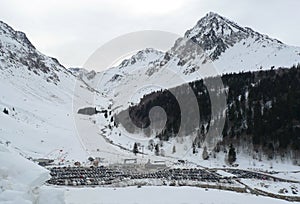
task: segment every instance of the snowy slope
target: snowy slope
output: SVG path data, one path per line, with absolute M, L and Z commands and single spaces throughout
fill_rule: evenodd
M 108 143 L 101 135 L 102 124 L 95 124 L 95 116 L 89 116 L 77 114 L 78 108 L 89 107 L 96 107 L 100 109 L 106 108 L 110 102 L 109 98 L 105 98 L 80 79 L 77 78 L 79 71 L 83 72 L 84 70 L 74 69 L 70 71 L 66 69 L 54 59 L 46 56 L 36 50 L 23 33 L 14 30 L 6 24 L 1 22 L 0 25 L 0 85 L 1 89 L 0 96 L 0 142 L 5 143 L 14 148 L 24 156 L 26 157 L 54 159 L 56 163 L 60 162 L 72 164 L 77 160 L 85 162 L 90 155 L 106 158 L 106 162 L 121 162 L 124 157 L 127 158 L 133 156 L 130 152 L 119 148 Z M 144 53 L 140 53 L 136 58 L 136 62 L 130 61 L 129 64 L 143 64 L 138 58 L 143 58 Z M 119 73 L 125 74 L 121 66 L 114 69 L 118 69 Z M 86 71 L 85 80 L 90 76 Z M 8 110 L 8 115 L 3 112 L 4 109 Z
M 4 144 L 0 144 L 0 164 L 1 162 L 0 171 L 0 203 L 13 203 L 17 204 L 22 203 L 33 203 L 36 199 L 39 188 L 44 182 L 50 178 L 49 171 L 39 166 L 17 154 L 14 150 L 10 148 L 5 146 Z
M 79 188 L 68 189 L 65 195 L 67 204 L 77 204 L 84 203 L 88 204 L 100 201 L 100 203 L 116 203 L 129 204 L 133 203 L 140 204 L 158 204 L 162 203 L 169 204 L 180 204 L 184 203 L 195 204 L 209 203 L 216 204 L 238 204 L 242 203 L 247 204 L 257 203 L 274 204 L 284 204 L 289 202 L 266 197 L 223 191 L 211 189 L 207 190 L 201 188 L 189 187 L 170 187 L 168 186 L 158 187 L 145 186 L 141 188 L 132 187 L 122 188 L 109 188 L 77 189 Z
M 151 67 L 155 66 L 155 64 L 161 60 L 164 55 L 164 53 L 151 48 L 146 48 L 145 50 L 141 50 L 130 58 L 122 61 L 120 65 L 111 68 L 103 72 L 96 73 L 95 71 L 86 72 L 85 69 L 81 69 L 77 70 L 77 75 L 86 82 L 92 87 L 95 87 L 98 91 L 99 89 L 102 93 L 106 93 L 110 92 L 120 85 L 126 83 L 131 80 L 135 80 L 137 78 L 146 76 L 146 71 Z M 75 69 L 70 69 L 73 70 Z
M 222 73 L 226 72 L 227 73 L 233 72 L 250 71 L 266 70 L 268 69 L 282 67 L 291 67 L 291 66 L 299 63 L 300 59 L 300 48 L 277 43 L 273 41 L 268 41 L 264 42 L 262 41 L 258 41 L 253 38 L 248 38 L 238 43 L 220 56 L 220 57 L 214 64 L 217 69 Z
M 69 71 L 59 64 L 57 60 L 46 56 L 37 51 L 27 38 L 24 33 L 14 30 L 5 23 L 0 22 L 0 85 L 1 89 L 0 98 L 0 140 L 3 142 L 9 141 L 12 145 L 18 148 L 28 157 L 53 157 L 56 159 L 82 159 L 86 157 L 86 153 L 80 141 L 77 137 L 76 128 L 73 117 L 74 113 L 73 108 L 73 104 L 84 104 L 88 105 L 91 103 L 79 94 L 91 94 L 90 88 L 79 80 Z M 9 111 L 8 115 L 2 112 L 5 108 Z M 74 86 L 78 87 L 75 94 Z

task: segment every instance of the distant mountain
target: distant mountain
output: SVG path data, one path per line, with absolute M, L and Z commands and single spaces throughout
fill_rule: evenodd
M 188 75 L 197 70 L 189 67 L 192 63 L 198 67 L 204 64 L 211 62 L 220 74 L 245 71 L 252 71 L 282 67 L 289 67 L 300 62 L 300 48 L 286 45 L 278 40 L 270 38 L 266 35 L 261 34 L 249 28 L 240 26 L 237 24 L 215 13 L 211 12 L 197 22 L 197 24 L 191 29 L 186 32 L 183 38 L 178 39 L 173 47 L 168 53 L 177 56 L 169 60 L 178 61 L 178 65 L 184 73 Z
M 125 83 L 130 84 L 135 82 L 134 78 L 139 78 L 143 79 L 147 76 L 147 72 L 149 72 L 150 68 L 158 65 L 164 56 L 163 52 L 151 48 L 147 48 L 140 51 L 128 59 L 123 60 L 118 66 L 109 69 L 103 72 L 87 71 L 84 69 L 75 70 L 75 75 L 77 74 L 80 78 L 92 87 L 96 88 L 98 90 L 103 93 L 109 93 L 117 87 Z M 74 73 L 74 69 L 70 70 Z
M 221 75 L 227 73 L 275 69 L 279 67 L 290 67 L 300 62 L 300 48 L 286 45 L 280 41 L 259 33 L 249 28 L 240 26 L 236 23 L 215 13 L 211 12 L 197 22 L 195 26 L 186 32 L 184 36 L 175 41 L 173 48 L 164 53 L 152 49 L 148 49 L 140 51 L 135 55 L 124 61 L 118 66 L 97 74 L 93 73 L 93 77 L 83 78 L 86 82 L 93 86 L 98 86 L 97 89 L 104 93 L 114 93 L 116 106 L 125 105 L 126 102 L 120 102 L 124 97 L 124 90 L 134 90 L 135 87 L 143 87 L 146 83 L 151 84 L 158 85 L 165 88 L 172 87 L 188 82 L 197 80 L 204 77 L 210 76 Z M 145 90 L 144 94 L 150 93 L 149 90 Z M 144 93 L 140 93 L 141 97 Z
M 69 71 L 71 71 L 73 75 L 77 76 L 77 77 L 88 73 L 89 71 L 83 68 L 68 68 Z
M 234 46 L 237 43 L 248 38 L 253 38 L 257 41 L 273 42 L 279 45 L 283 45 L 279 40 L 272 39 L 267 36 L 254 31 L 250 28 L 242 27 L 235 23 L 215 13 L 209 12 L 205 17 L 198 21 L 196 25 L 191 29 L 186 32 L 184 37 L 191 40 L 202 48 L 205 52 L 210 53 L 208 57 L 213 60 L 216 60 L 223 53 L 229 48 Z

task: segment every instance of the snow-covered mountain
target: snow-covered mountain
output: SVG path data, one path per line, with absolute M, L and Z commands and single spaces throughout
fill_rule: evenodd
M 88 156 L 101 157 L 101 164 L 123 163 L 124 159 L 133 158 L 144 164 L 149 160 L 156 161 L 165 161 L 168 166 L 180 166 L 177 159 L 184 159 L 188 161 L 183 167 L 196 167 L 200 164 L 204 167 L 221 167 L 226 164 L 224 159 L 226 155 L 223 151 L 213 160 L 201 160 L 200 152 L 195 156 L 192 152 L 192 137 L 176 138 L 162 144 L 165 151 L 165 156 L 156 156 L 148 147 L 150 141 L 141 134 L 133 135 L 123 135 L 122 127 L 115 127 L 112 115 L 120 109 L 124 109 L 133 102 L 137 102 L 144 94 L 159 89 L 173 87 L 177 85 L 196 80 L 203 76 L 213 74 L 275 68 L 282 66 L 289 66 L 300 62 L 300 48 L 288 46 L 276 40 L 255 32 L 248 28 L 244 28 L 214 13 L 209 13 L 181 38 L 177 40 L 173 47 L 166 53 L 149 48 L 140 51 L 129 59 L 124 60 L 120 65 L 100 73 L 79 68 L 66 69 L 55 59 L 42 54 L 33 46 L 24 33 L 16 31 L 6 24 L 0 21 L 0 175 L 0 203 L 64 203 L 65 195 L 71 197 L 69 192 L 49 186 L 40 187 L 49 177 L 49 172 L 45 169 L 24 158 L 45 158 L 54 159 L 56 163 L 61 162 L 65 165 L 73 165 L 75 161 L 87 162 Z M 243 169 L 256 166 L 265 170 L 291 170 L 293 166 L 288 163 L 284 164 L 267 160 L 254 160 L 246 155 L 240 155 L 237 161 Z M 76 114 L 80 107 L 96 107 L 105 111 L 108 116 L 99 113 L 96 117 Z M 139 143 L 142 148 L 138 151 L 145 153 L 136 155 L 131 152 L 134 143 Z M 85 199 L 94 197 L 77 193 L 76 194 Z M 216 72 L 204 72 L 208 69 L 216 68 Z M 159 138 L 154 138 L 153 142 L 160 144 Z M 199 74 L 197 70 L 206 70 Z
M 54 58 L 48 57 L 39 52 L 35 48 L 27 38 L 25 34 L 19 31 L 15 31 L 9 26 L 3 22 L 0 21 L 0 33 L 1 37 L 0 42 L 1 49 L 0 50 L 0 56 L 1 70 L 5 71 L 11 69 L 17 69 L 21 71 L 25 71 L 21 69 L 25 69 L 29 71 L 29 73 L 43 77 L 47 82 L 51 82 L 57 85 L 60 80 L 59 76 L 60 72 L 64 74 L 68 74 L 68 71 Z
M 56 59 L 49 57 L 39 52 L 30 42 L 24 33 L 14 30 L 6 24 L 1 21 L 0 26 L 0 85 L 1 89 L 0 96 L 0 143 L 7 146 L 27 158 L 45 158 L 54 159 L 56 163 L 61 162 L 72 164 L 76 161 L 86 162 L 89 155 L 98 156 L 116 162 L 120 162 L 124 157 L 129 158 L 132 156 L 129 152 L 112 145 L 103 138 L 100 133 L 103 125 L 95 124 L 95 116 L 91 116 L 78 114 L 78 109 L 89 107 L 95 107 L 99 110 L 107 108 L 109 103 L 109 99 L 103 97 L 86 83 L 78 76 L 82 76 L 86 81 L 95 77 L 96 73 L 90 72 L 77 68 L 68 70 L 61 65 Z M 103 113 L 97 118 L 104 119 Z M 136 62 L 129 63 L 140 63 L 137 55 Z M 122 74 L 122 66 L 117 68 Z M 139 57 L 143 57 L 142 53 Z
M 279 41 L 258 33 L 248 28 L 244 28 L 229 20 L 214 13 L 209 13 L 203 18 L 181 38 L 177 40 L 172 48 L 166 53 L 150 48 L 140 51 L 129 59 L 124 60 L 120 65 L 99 73 L 78 68 L 66 69 L 55 59 L 42 54 L 33 46 L 24 33 L 14 30 L 4 22 L 0 22 L 0 85 L 1 89 L 0 102 L 0 119 L 1 123 L 0 132 L 0 138 L 2 142 L 8 141 L 16 147 L 22 150 L 27 156 L 40 157 L 55 154 L 62 158 L 68 155 L 73 158 L 83 157 L 86 153 L 86 148 L 83 144 L 82 138 L 78 135 L 78 128 L 74 122 L 74 115 L 79 107 L 93 106 L 97 104 L 110 105 L 114 108 L 124 109 L 133 102 L 138 102 L 143 95 L 158 89 L 168 88 L 201 78 L 203 73 L 199 74 L 196 70 L 200 70 L 214 67 L 217 71 L 209 74 L 213 74 L 251 70 L 268 69 L 300 63 L 300 48 L 286 45 Z M 87 141 L 96 150 L 98 145 L 92 140 Z M 95 126 L 94 138 L 99 137 Z M 101 94 L 93 91 L 90 87 L 95 87 Z M 8 110 L 8 114 L 3 113 L 4 108 Z M 109 149 L 109 145 L 104 147 Z
M 106 93 L 110 92 L 120 85 L 124 80 L 128 81 L 129 80 L 134 79 L 134 77 L 142 77 L 146 75 L 147 70 L 149 70 L 149 67 L 153 67 L 164 57 L 164 53 L 151 48 L 147 48 L 138 52 L 130 58 L 124 60 L 117 66 L 109 69 L 103 72 L 96 73 L 94 70 L 90 71 L 80 68 L 76 69 L 72 68 L 70 70 L 76 75 L 92 87 L 97 87 L 101 92 Z
M 194 27 L 186 32 L 183 38 L 178 40 L 170 52 L 171 53 L 178 56 L 180 60 L 180 66 L 185 67 L 184 73 L 188 74 L 193 72 L 187 64 L 192 62 L 199 65 L 207 63 L 207 61 L 211 61 L 220 74 L 232 72 L 251 71 L 256 71 L 262 69 L 268 69 L 280 67 L 289 67 L 300 62 L 300 48 L 286 45 L 281 42 L 280 41 L 254 31 L 250 28 L 242 27 L 231 21 L 215 13 L 210 12 L 205 17 L 198 21 Z M 186 50 L 187 47 L 199 47 L 204 54 L 194 52 L 198 49 Z M 191 42 L 196 45 L 190 45 Z
M 300 48 L 287 45 L 277 40 L 254 31 L 250 28 L 240 26 L 234 22 L 227 19 L 215 13 L 211 12 L 197 22 L 195 26 L 186 32 L 184 36 L 176 41 L 173 47 L 165 53 L 160 52 L 153 49 L 146 49 L 139 52 L 129 59 L 125 60 L 117 67 L 112 68 L 100 73 L 91 72 L 87 74 L 83 74 L 83 80 L 103 93 L 110 93 L 114 99 L 116 107 L 124 106 L 130 104 L 126 99 L 138 98 L 145 94 L 157 89 L 173 87 L 187 82 L 192 81 L 208 76 L 214 76 L 233 72 L 252 71 L 272 69 L 280 67 L 289 67 L 300 62 Z M 149 87 L 152 86 L 143 90 L 139 87 Z M 138 96 L 132 96 L 134 94 Z
M 168 59 L 163 64 L 178 62 L 173 68 L 179 70 L 186 75 L 190 75 L 198 69 L 201 71 L 200 67 L 206 64 L 212 64 L 219 74 L 234 72 L 249 71 L 255 71 L 263 69 L 268 69 L 280 67 L 289 67 L 295 64 L 298 64 L 300 60 L 300 48 L 286 45 L 278 40 L 270 38 L 269 36 L 261 34 L 247 27 L 243 27 L 215 13 L 211 12 L 199 20 L 195 26 L 186 32 L 184 36 L 176 41 L 174 45 L 166 54 L 164 59 Z
M 249 28 L 243 27 L 215 13 L 208 13 L 206 16 L 199 20 L 193 28 L 187 31 L 183 37 L 178 39 L 174 44 L 174 46 L 164 53 L 151 49 L 146 49 L 139 52 L 131 58 L 124 61 L 118 66 L 96 74 L 93 71 L 94 78 L 88 79 L 83 75 L 82 79 L 95 88 L 105 96 L 110 99 L 113 113 L 118 113 L 134 103 L 138 103 L 144 95 L 157 90 L 173 87 L 208 76 L 214 76 L 232 72 L 253 71 L 275 69 L 279 67 L 291 67 L 292 65 L 300 63 L 300 48 L 286 45 L 280 41 L 254 31 Z M 130 137 L 120 137 L 120 129 L 122 133 L 126 132 L 119 127 L 116 131 L 108 131 L 106 136 L 117 144 L 121 144 L 130 148 L 137 138 L 144 137 L 139 134 Z M 186 144 L 193 141 L 191 139 L 187 139 Z M 170 145 L 169 151 L 172 152 L 173 145 Z M 181 149 L 185 149 L 184 144 Z M 181 153 L 185 151 L 178 151 Z
M 214 61 L 224 52 L 229 48 L 234 46 L 237 43 L 245 39 L 250 38 L 254 38 L 258 41 L 265 41 L 278 43 L 279 45 L 282 44 L 279 40 L 272 39 L 267 36 L 254 31 L 250 28 L 242 27 L 235 23 L 215 13 L 209 12 L 205 17 L 198 21 L 196 25 L 191 29 L 186 32 L 184 37 L 191 40 L 202 48 L 205 52 L 209 53 L 208 57 Z M 176 48 L 180 47 L 177 45 L 173 49 L 176 53 Z
M 73 110 L 74 100 L 78 104 L 90 104 L 79 94 L 91 94 L 90 88 L 74 76 L 71 72 L 66 69 L 55 59 L 47 56 L 39 52 L 30 42 L 24 33 L 14 30 L 5 23 L 0 22 L 0 85 L 1 89 L 0 98 L 0 141 L 12 145 L 21 151 L 25 156 L 34 158 L 43 157 L 67 158 L 79 159 L 85 157 L 85 151 L 77 137 L 73 116 Z M 75 93 L 74 88 L 76 83 L 78 88 Z M 7 111 L 5 114 L 4 109 Z
M 68 68 L 68 70 L 72 72 L 72 74 L 78 77 L 82 77 L 81 76 L 86 74 L 90 72 L 89 71 L 83 68 Z

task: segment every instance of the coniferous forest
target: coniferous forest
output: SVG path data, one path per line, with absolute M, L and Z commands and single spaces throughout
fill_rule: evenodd
M 270 159 L 277 157 L 284 157 L 288 155 L 297 162 L 300 155 L 300 65 L 289 68 L 282 68 L 274 70 L 241 73 L 235 74 L 226 74 L 221 77 L 224 85 L 223 90 L 219 90 L 221 87 L 214 87 L 214 91 L 225 91 L 227 99 L 225 126 L 222 132 L 222 140 L 217 146 L 215 150 L 217 152 L 232 144 L 240 151 L 248 151 L 266 155 Z M 150 123 L 149 112 L 153 107 L 158 106 L 162 107 L 167 115 L 167 119 L 165 127 L 162 132 L 155 135 L 162 140 L 167 140 L 171 137 L 175 137 L 180 127 L 186 130 L 186 134 L 196 133 L 197 136 L 193 144 L 201 147 L 204 137 L 210 127 L 210 122 L 214 116 L 211 116 L 210 99 L 209 94 L 203 80 L 193 82 L 176 87 L 171 90 L 163 90 L 152 93 L 143 97 L 140 103 L 129 108 L 129 113 L 130 119 L 125 116 L 124 111 L 116 115 L 117 123 L 121 123 L 130 132 L 134 132 L 135 128 L 128 124 L 128 120 L 131 120 L 137 127 L 142 128 L 148 127 Z M 197 98 L 198 106 L 201 115 L 199 128 L 190 130 L 188 124 L 193 121 L 181 121 L 181 112 L 180 107 L 175 97 L 171 92 L 181 93 L 185 93 L 192 90 Z M 190 120 L 194 119 L 193 115 L 195 111 L 191 107 L 188 114 L 191 114 Z M 213 82 L 215 77 L 204 79 Z M 151 133 L 144 132 L 146 135 Z

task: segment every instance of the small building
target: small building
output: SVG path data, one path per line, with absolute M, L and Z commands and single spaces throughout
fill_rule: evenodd
M 88 115 L 90 116 L 93 115 L 100 113 L 100 111 L 99 111 L 94 107 L 87 107 L 79 109 L 77 113 L 79 114 Z
M 150 160 L 150 158 L 146 164 L 145 163 L 145 168 L 148 169 L 152 170 L 155 169 L 165 169 L 167 167 L 165 161 L 154 161 L 154 163 L 151 163 Z
M 124 159 L 124 164 L 137 164 L 137 159 Z
M 38 165 L 42 166 L 46 166 L 50 165 L 55 161 L 51 159 L 38 158 L 40 159 L 34 159 L 33 161 L 38 163 Z

